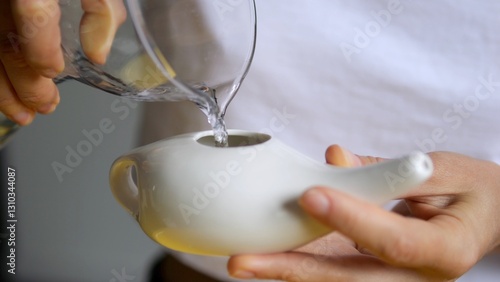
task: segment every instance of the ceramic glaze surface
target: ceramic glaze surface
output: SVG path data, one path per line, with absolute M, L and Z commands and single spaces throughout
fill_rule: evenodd
M 230 148 L 214 148 L 212 132 L 199 132 L 166 139 L 134 150 L 116 160 L 110 171 L 110 184 L 114 195 L 123 207 L 136 218 L 146 234 L 163 246 L 183 252 L 208 255 L 230 255 L 242 253 L 266 253 L 290 250 L 326 234 L 329 230 L 305 214 L 297 204 L 298 197 L 311 186 L 323 185 L 344 191 L 377 204 L 381 204 L 395 198 L 425 181 L 432 173 L 432 163 L 426 154 L 414 153 L 402 158 L 360 168 L 346 169 L 318 163 L 299 153 L 277 140 L 267 135 L 238 130 L 230 130 Z M 130 167 L 135 167 L 137 185 L 132 179 Z

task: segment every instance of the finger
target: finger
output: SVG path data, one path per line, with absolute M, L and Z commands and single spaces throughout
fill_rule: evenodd
M 28 65 L 42 75 L 49 78 L 53 78 L 64 69 L 64 61 L 61 46 L 60 48 L 61 41 L 59 24 L 60 12 L 57 0 L 12 0 L 12 15 L 17 28 L 17 32 L 20 45 L 20 49 Z
M 257 278 L 258 279 L 271 279 L 296 282 L 305 281 L 326 282 L 347 281 L 424 281 L 422 276 L 413 270 L 393 267 L 386 264 L 374 257 L 362 255 L 348 256 L 342 256 L 330 258 L 306 254 L 292 252 L 286 253 L 266 255 L 244 255 L 231 257 L 228 263 L 228 271 L 230 275 L 236 278 L 245 279 Z
M 345 149 L 338 145 L 333 145 L 328 147 L 326 151 L 325 156 L 327 163 L 340 167 L 357 167 L 362 165 L 360 158 L 349 151 Z
M 34 117 L 34 112 L 22 104 L 17 97 L 15 91 L 7 78 L 7 75 L 5 71 L 2 63 L 0 63 L 0 111 L 6 115 L 9 119 L 21 125 L 27 125 L 31 123 Z
M 111 48 L 114 37 L 119 27 L 126 19 L 126 11 L 122 0 L 82 0 L 82 7 L 85 12 L 82 18 L 80 28 L 80 39 L 84 53 L 92 62 L 99 64 L 104 64 Z
M 357 167 L 370 164 L 374 164 L 385 160 L 387 159 L 368 156 L 362 156 L 356 155 L 344 148 L 338 145 L 333 145 L 328 147 L 326 151 L 325 156 L 327 163 L 337 166 L 342 167 Z
M 14 58 L 7 58 L 2 60 L 9 79 L 16 93 L 18 98 L 26 107 L 43 114 L 47 114 L 53 112 L 59 103 L 59 92 L 56 86 L 51 79 L 41 76 L 35 71 L 25 64 L 21 63 Z
M 324 188 L 315 188 L 306 192 L 301 198 L 300 202 L 302 207 L 311 215 L 326 225 L 338 231 L 390 264 L 406 267 L 421 267 L 438 268 L 449 273 L 462 272 L 474 258 L 475 254 L 472 250 L 469 257 L 463 255 L 463 246 L 464 242 L 458 234 L 462 234 L 464 226 L 457 218 L 443 216 L 434 218 L 429 222 L 413 218 L 406 218 L 336 190 Z
M 57 88 L 51 79 L 42 76 L 29 65 L 25 59 L 24 55 L 19 51 L 15 35 L 16 29 L 11 13 L 10 1 L 0 1 L 0 59 L 3 65 L 8 78 L 20 102 L 28 108 L 41 113 L 49 113 L 53 111 L 59 101 L 59 96 Z
M 24 104 L 26 107 L 43 114 L 47 114 L 53 112 L 59 102 L 59 93 L 57 88 L 51 79 L 41 76 L 26 63 L 21 53 L 16 53 L 9 56 L 3 56 L 2 60 L 7 76 L 11 83 L 20 102 Z

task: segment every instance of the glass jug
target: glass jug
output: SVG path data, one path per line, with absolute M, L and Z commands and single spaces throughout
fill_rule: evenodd
M 196 103 L 205 114 L 223 116 L 228 105 L 238 90 L 249 68 L 254 54 L 256 34 L 256 13 L 254 0 L 219 0 L 215 1 L 197 0 L 124 0 L 127 18 L 117 31 L 110 52 L 104 65 L 98 65 L 89 61 L 82 50 L 79 34 L 80 21 L 83 14 L 80 1 L 72 0 L 60 0 L 61 17 L 60 24 L 65 62 L 65 69 L 53 82 L 60 83 L 70 78 L 112 94 L 136 100 L 147 101 L 175 101 L 188 100 Z M 0 113 L 0 149 L 19 127 Z

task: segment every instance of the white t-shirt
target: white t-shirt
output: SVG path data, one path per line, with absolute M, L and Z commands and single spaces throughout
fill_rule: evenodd
M 300 1 L 257 0 L 258 26 L 257 47 L 253 64 L 241 89 L 229 106 L 226 118 L 227 127 L 267 132 L 303 153 L 321 162 L 327 145 L 337 143 L 361 155 L 395 157 L 415 150 L 430 151 L 441 150 L 452 151 L 500 163 L 500 124 L 498 120 L 500 106 L 500 2 L 495 0 L 474 1 L 456 0 L 427 1 L 395 0 L 346 1 L 328 0 Z M 144 123 L 143 141 L 148 143 L 171 135 L 209 128 L 205 117 L 195 106 L 187 103 L 160 103 L 147 105 Z M 226 280 L 225 259 L 180 255 L 181 260 L 204 272 L 213 274 L 221 280 Z M 481 273 L 471 272 L 470 281 L 477 281 L 479 275 L 500 275 L 499 269 L 490 273 L 481 265 Z M 466 275 L 461 281 L 469 281 Z

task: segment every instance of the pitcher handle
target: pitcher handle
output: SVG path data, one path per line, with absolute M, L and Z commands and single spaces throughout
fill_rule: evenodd
M 124 209 L 133 216 L 135 217 L 138 215 L 139 207 L 139 201 L 138 188 L 133 180 L 132 175 L 132 167 L 137 167 L 134 160 L 127 156 L 124 156 L 117 159 L 112 165 L 110 171 L 110 184 L 111 190 L 114 196 Z

